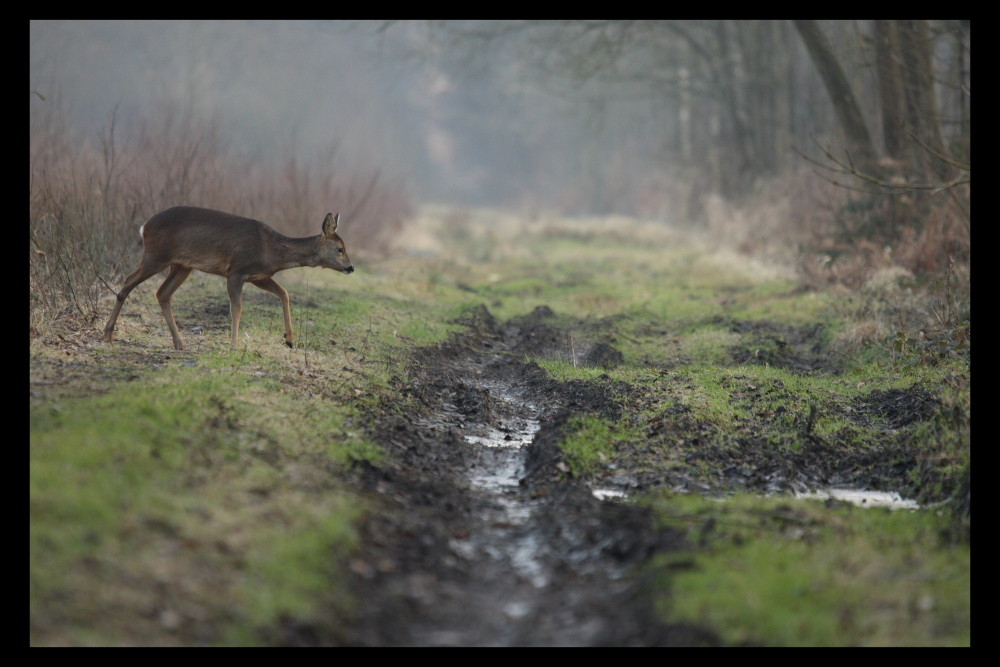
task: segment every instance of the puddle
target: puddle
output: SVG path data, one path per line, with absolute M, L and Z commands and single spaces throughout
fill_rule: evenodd
M 614 489 L 610 489 L 592 488 L 591 491 L 594 496 L 595 497 L 601 500 L 618 500 L 627 498 L 627 494 L 622 491 Z
M 534 505 L 526 494 L 521 493 L 520 482 L 525 473 L 526 446 L 531 443 L 540 427 L 538 419 L 519 417 L 504 421 L 480 434 L 466 434 L 463 439 L 476 448 L 475 464 L 468 469 L 467 475 L 471 486 L 485 493 L 491 502 L 483 512 L 482 523 L 489 535 L 478 535 L 475 540 L 479 547 L 497 561 L 508 562 L 519 576 L 536 588 L 542 588 L 548 584 L 549 578 L 543 565 L 541 540 L 531 529 Z M 492 399 L 503 402 L 516 414 L 533 414 L 538 411 L 532 405 L 520 402 L 503 391 L 494 388 L 490 392 Z M 514 600 L 504 612 L 512 619 L 525 615 L 530 607 L 526 602 Z
M 520 448 L 530 444 L 540 426 L 537 420 L 529 420 L 524 427 L 513 431 L 509 429 L 493 429 L 484 436 L 468 435 L 464 436 L 466 441 L 472 444 L 495 448 Z
M 825 500 L 830 499 L 845 501 L 860 507 L 886 507 L 892 509 L 920 509 L 919 504 L 914 500 L 903 498 L 898 493 L 844 488 L 829 488 L 795 493 L 796 498 Z M 596 498 L 606 501 L 622 500 L 627 498 L 628 494 L 617 489 L 601 488 L 592 488 L 592 493 Z
M 845 501 L 861 507 L 887 507 L 891 509 L 920 509 L 916 501 L 903 498 L 897 493 L 854 489 L 830 488 L 795 494 L 797 498 L 818 499 L 824 500 L 829 498 Z

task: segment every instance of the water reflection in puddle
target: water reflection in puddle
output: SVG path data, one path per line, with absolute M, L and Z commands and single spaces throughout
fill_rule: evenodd
M 796 498 L 825 500 L 830 499 L 845 501 L 860 507 L 886 507 L 892 509 L 919 509 L 920 507 L 916 501 L 901 497 L 898 493 L 844 488 L 829 488 L 795 493 Z M 592 488 L 592 495 L 601 500 L 622 500 L 628 498 L 628 494 L 620 490 L 603 488 Z
M 796 498 L 819 499 L 833 499 L 845 501 L 861 507 L 887 507 L 891 509 L 919 509 L 917 502 L 913 500 L 903 498 L 897 493 L 855 489 L 831 488 L 796 493 Z
M 526 423 L 524 427 L 513 431 L 509 430 L 493 429 L 485 435 L 481 436 L 475 435 L 465 435 L 465 440 L 471 444 L 479 445 L 496 448 L 518 448 L 526 446 L 531 442 L 539 428 L 539 423 L 533 420 Z
M 614 489 L 610 489 L 592 488 L 591 491 L 594 496 L 595 497 L 601 500 L 615 500 L 627 498 L 627 494 L 622 491 Z
M 476 464 L 468 470 L 467 475 L 471 486 L 488 494 L 493 501 L 482 517 L 483 525 L 490 527 L 491 539 L 482 538 L 475 547 L 484 550 L 497 560 L 509 562 L 519 576 L 537 588 L 547 586 L 548 578 L 543 564 L 539 538 L 529 528 L 534 507 L 530 498 L 520 492 L 520 481 L 524 475 L 525 447 L 531 443 L 541 424 L 533 418 L 499 425 L 481 434 L 468 434 L 463 437 L 468 443 L 477 447 Z M 528 609 L 523 601 L 513 600 L 506 605 L 505 612 L 510 618 L 518 618 L 527 613 Z M 524 405 L 522 412 L 532 410 L 532 406 Z M 493 396 L 502 400 L 510 400 L 505 397 Z

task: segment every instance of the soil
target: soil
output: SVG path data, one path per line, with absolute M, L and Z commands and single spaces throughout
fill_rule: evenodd
M 884 448 L 851 457 L 817 437 L 805 437 L 806 447 L 776 458 L 774 444 L 758 441 L 749 429 L 722 437 L 690 419 L 682 405 L 661 398 L 685 378 L 664 373 L 663 392 L 652 392 L 609 380 L 558 382 L 527 357 L 543 358 L 565 348 L 567 335 L 553 311 L 542 306 L 528 315 L 500 323 L 483 307 L 461 320 L 467 330 L 443 344 L 414 351 L 409 385 L 398 387 L 408 405 L 380 417 L 374 439 L 391 452 L 391 463 L 357 468 L 355 481 L 376 507 L 362 522 L 362 550 L 348 563 L 358 613 L 337 631 L 291 619 L 268 632 L 267 642 L 279 645 L 450 646 L 641 646 L 718 645 L 720 641 L 710 628 L 661 622 L 653 611 L 644 566 L 654 554 L 690 550 L 683 534 L 657 525 L 648 506 L 597 498 L 595 490 L 634 492 L 666 485 L 679 491 L 746 490 L 769 492 L 816 488 L 834 483 L 899 488 L 899 481 L 915 464 L 912 454 L 890 438 Z M 594 478 L 573 478 L 558 449 L 575 415 L 590 414 L 619 420 L 623 401 L 663 407 L 662 415 L 645 424 L 648 440 L 623 450 L 616 468 Z M 929 417 L 936 405 L 934 398 L 917 388 L 877 394 L 850 409 L 852 420 L 876 419 L 890 427 Z M 824 362 L 813 332 L 761 330 L 761 338 L 773 340 L 766 361 L 812 370 Z M 670 441 L 690 444 L 682 464 L 666 471 L 646 464 L 670 434 Z M 621 353 L 605 341 L 580 348 L 580 363 L 607 368 L 622 362 Z M 780 400 L 783 386 L 734 386 L 734 395 L 750 403 Z M 733 350 L 740 364 L 754 357 L 754 350 Z

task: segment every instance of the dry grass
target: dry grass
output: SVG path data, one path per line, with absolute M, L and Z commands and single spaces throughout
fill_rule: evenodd
M 737 205 L 714 196 L 705 199 L 707 238 L 720 247 L 728 247 L 745 254 L 794 268 L 805 287 L 839 290 L 856 305 L 854 322 L 840 341 L 853 350 L 872 343 L 888 345 L 888 339 L 962 339 L 966 345 L 971 312 L 970 289 L 971 240 L 968 184 L 931 194 L 910 191 L 891 195 L 857 193 L 824 180 L 810 171 L 804 170 L 761 184 L 745 201 Z

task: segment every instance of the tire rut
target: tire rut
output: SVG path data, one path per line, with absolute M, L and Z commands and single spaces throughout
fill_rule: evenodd
M 586 485 L 564 475 L 558 448 L 571 414 L 620 415 L 621 407 L 604 386 L 582 382 L 557 382 L 534 363 L 523 361 L 526 345 L 551 343 L 553 333 L 540 318 L 498 325 L 484 308 L 464 321 L 470 330 L 445 344 L 416 351 L 409 394 L 425 408 L 419 415 L 401 416 L 381 425 L 376 437 L 395 454 L 396 465 L 362 470 L 362 483 L 381 507 L 363 523 L 362 552 L 350 565 L 359 614 L 334 644 L 402 646 L 625 646 L 717 644 L 710 630 L 660 623 L 645 592 L 641 565 L 656 553 L 686 547 L 680 533 L 655 528 L 650 510 L 633 504 L 598 500 Z M 321 643 L 322 629 L 309 628 L 303 643 Z

